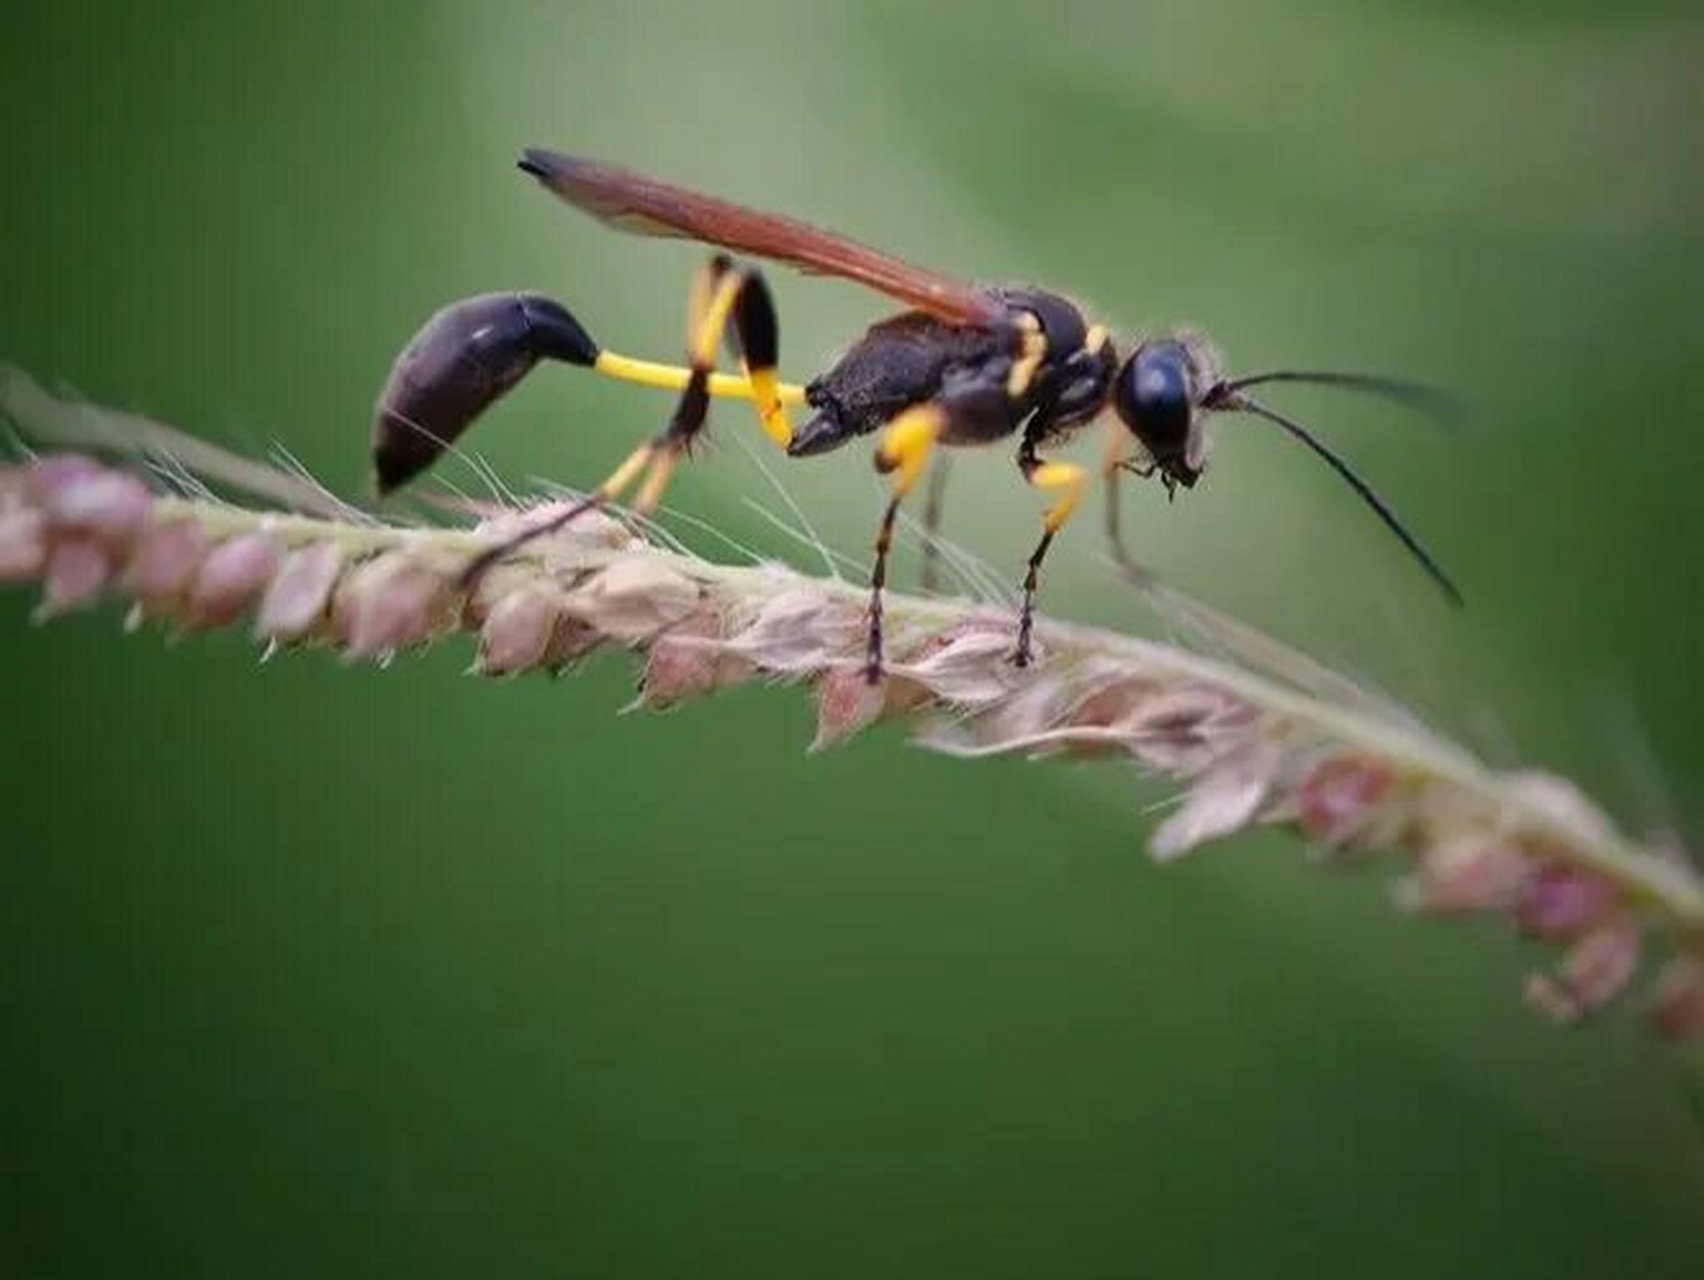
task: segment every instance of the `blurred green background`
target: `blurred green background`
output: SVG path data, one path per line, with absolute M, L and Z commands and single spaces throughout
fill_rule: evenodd
M 931 759 L 886 732 L 808 760 L 809 707 L 796 693 L 745 690 L 669 717 L 618 716 L 632 672 L 613 659 L 568 682 L 475 683 L 455 645 L 379 674 L 308 656 L 260 666 L 243 639 L 121 639 L 113 612 L 34 630 L 17 591 L 0 598 L 0 680 L 8 728 L 0 807 L 0 1263 L 11 1276 L 528 1276 L 1697 1275 L 1704 1139 L 1678 1066 L 1622 1013 L 1578 1034 L 1550 1029 L 1519 1007 L 1518 974 L 1540 957 L 1490 925 L 1402 921 L 1385 908 L 1389 867 L 1321 872 L 1288 839 L 1258 837 L 1158 870 L 1139 851 L 1158 792 L 1111 770 Z M 676 353 L 690 247 L 617 238 L 541 196 L 510 164 L 526 142 L 604 155 L 818 220 L 975 278 L 1034 278 L 1083 297 L 1123 331 L 1190 321 L 1213 333 L 1239 370 L 1293 363 L 1388 368 L 1453 383 L 1482 406 L 1471 432 L 1449 437 L 1378 406 L 1298 389 L 1282 399 L 1360 463 L 1460 577 L 1471 607 L 1456 616 L 1324 468 L 1256 423 L 1225 423 L 1211 481 L 1168 508 L 1155 486 L 1128 494 L 1127 519 L 1148 560 L 1184 588 L 1384 684 L 1492 757 L 1566 770 L 1638 828 L 1699 829 L 1704 685 L 1698 678 L 1702 347 L 1700 21 L 1685 3 L 910 4 L 892 0 L 552 3 L 11 3 L 6 6 L 0 357 L 254 453 L 281 441 L 335 487 L 361 485 L 369 404 L 394 352 L 429 310 L 469 291 L 530 286 L 564 297 L 608 344 L 643 355 Z M 668 408 L 656 395 L 547 369 L 472 439 L 509 479 L 595 479 Z M 716 447 L 676 485 L 675 503 L 775 555 L 795 552 L 745 500 L 783 504 L 742 447 L 749 421 L 722 411 Z M 1015 579 L 1038 509 L 1001 451 L 960 464 L 948 532 Z M 774 469 L 831 543 L 861 558 L 879 502 L 863 449 Z M 779 277 L 786 368 L 804 376 L 883 307 L 854 288 Z M 1054 611 L 1130 624 L 1139 614 L 1102 567 L 1092 507 L 1046 587 Z

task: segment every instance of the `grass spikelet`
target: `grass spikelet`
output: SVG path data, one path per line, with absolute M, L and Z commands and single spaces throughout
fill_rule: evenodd
M 630 651 L 644 663 L 637 706 L 668 707 L 750 680 L 806 685 L 816 698 L 816 750 L 883 720 L 908 719 L 920 745 L 967 759 L 1006 754 L 1101 757 L 1177 783 L 1183 802 L 1150 836 L 1152 855 L 1168 860 L 1257 825 L 1283 825 L 1332 856 L 1387 849 L 1408 855 L 1395 900 L 1415 913 L 1485 913 L 1559 948 L 1555 966 L 1526 980 L 1526 1002 L 1561 1022 L 1580 1021 L 1639 984 L 1648 954 L 1662 957 L 1646 1001 L 1647 1025 L 1669 1039 L 1704 1039 L 1704 883 L 1692 862 L 1632 839 L 1566 780 L 1536 773 L 1498 773 L 1408 716 L 1299 656 L 1288 680 L 1284 648 L 1234 623 L 1230 637 L 1248 665 L 1105 630 L 1037 619 L 1037 662 L 1022 670 L 1011 664 L 1011 618 L 978 602 L 893 595 L 887 607 L 894 641 L 888 679 L 875 689 L 862 680 L 864 589 L 771 564 L 720 565 L 660 544 L 603 514 L 526 545 L 466 591 L 461 571 L 482 548 L 541 511 L 494 510 L 479 525 L 394 527 L 343 507 L 297 477 L 261 470 L 255 485 L 271 498 L 298 494 L 316 513 L 239 507 L 201 495 L 177 496 L 82 454 L 59 454 L 0 470 L 0 580 L 40 585 L 44 619 L 113 595 L 130 601 L 134 618 L 185 631 L 248 624 L 259 641 L 280 649 L 330 648 L 351 661 L 382 661 L 395 652 L 465 633 L 477 643 L 474 672 L 492 677 L 559 671 L 600 646 Z M 255 464 L 230 463 L 220 476 L 256 481 Z M 87 432 L 91 409 L 72 414 Z

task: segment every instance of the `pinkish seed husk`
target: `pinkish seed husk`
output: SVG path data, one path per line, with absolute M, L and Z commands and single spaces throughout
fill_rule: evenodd
M 415 546 L 388 552 L 362 563 L 344 576 L 332 598 L 330 625 L 350 658 L 383 658 L 402 649 L 407 649 L 460 626 L 465 602 L 457 584 L 463 562 L 431 553 L 431 548 Z
M 297 642 L 309 636 L 321 623 L 329 608 L 333 590 L 343 569 L 343 552 L 333 543 L 316 543 L 294 549 L 285 555 L 262 596 L 256 614 L 255 631 L 257 638 L 284 643 Z
M 1388 765 L 1378 761 L 1353 757 L 1338 757 L 1323 761 L 1309 772 L 1299 785 L 1294 800 L 1296 822 L 1305 836 L 1321 844 L 1337 846 L 1353 841 L 1376 818 L 1395 781 L 1395 775 Z
M 1629 916 L 1598 926 L 1573 945 L 1564 958 L 1562 970 L 1566 983 L 1584 1009 L 1594 1011 L 1609 1003 L 1626 989 L 1637 969 L 1641 953 L 1641 934 L 1637 923 Z
M 536 668 L 542 664 L 561 616 L 560 600 L 556 593 L 535 587 L 525 587 L 508 593 L 496 601 L 487 611 L 481 627 L 477 669 L 483 675 L 502 676 Z
M 1624 992 L 1638 969 L 1642 943 L 1639 927 L 1631 918 L 1624 916 L 1593 929 L 1570 948 L 1559 967 L 1551 973 L 1529 974 L 1524 989 L 1528 1003 L 1559 1022 L 1572 1022 L 1596 1012 Z
M 72 468 L 58 478 L 43 494 L 42 508 L 51 526 L 57 530 L 72 531 L 97 537 L 114 547 L 127 547 L 146 524 L 153 502 L 152 494 L 140 481 L 121 472 L 104 469 L 89 471 Z
M 1149 843 L 1150 853 L 1158 862 L 1176 859 L 1207 842 L 1227 836 L 1252 824 L 1269 795 L 1280 762 L 1277 751 L 1267 743 L 1252 742 L 1223 758 L 1193 784 L 1180 807 L 1154 831 Z
M 1025 683 L 1025 673 L 1011 661 L 1015 643 L 1009 622 L 972 618 L 925 638 L 901 660 L 890 662 L 889 682 L 907 682 L 932 698 L 951 702 L 964 708 L 990 707 L 1003 701 Z M 860 618 L 860 629 L 868 625 Z
M 1115 728 L 1130 719 L 1141 705 L 1152 700 L 1157 693 L 1153 682 L 1144 678 L 1115 675 L 1084 692 L 1069 712 L 1071 725 L 1082 727 Z
M 187 590 L 208 552 L 210 540 L 200 525 L 189 518 L 151 524 L 142 534 L 136 544 L 123 578 L 124 589 L 145 605 L 162 605 L 178 600 Z
M 1025 743 L 1024 751 L 1033 758 L 1054 755 L 1066 750 L 1069 744 L 1053 735 L 1064 727 L 1064 718 L 1069 696 L 1068 688 L 1060 680 L 1037 679 L 967 720 L 978 741 L 987 746 L 1003 743 Z
M 556 672 L 571 666 L 596 650 L 605 643 L 605 637 L 595 628 L 564 613 L 559 618 L 540 665 L 547 671 Z
M 1182 778 L 1194 777 L 1210 769 L 1254 735 L 1260 717 L 1244 703 L 1215 689 L 1188 686 L 1159 692 L 1152 698 L 1138 703 L 1118 728 L 1126 735 L 1132 753 L 1146 768 L 1168 776 Z
M 750 674 L 750 664 L 724 651 L 716 641 L 721 637 L 722 621 L 713 609 L 704 609 L 686 618 L 656 639 L 650 646 L 639 685 L 639 704 L 656 709 L 668 708 L 695 697 L 706 696 L 721 687 Z
M 24 507 L 0 510 L 0 582 L 17 583 L 35 580 L 43 574 L 48 557 L 48 544 L 45 519 L 39 510 Z
M 659 558 L 640 556 L 617 561 L 589 578 L 565 597 L 565 611 L 613 639 L 630 642 L 643 641 L 690 615 L 698 605 L 700 594 L 697 584 L 670 567 Z
M 45 509 L 53 503 L 56 494 L 66 486 L 90 475 L 104 473 L 107 469 L 95 458 L 83 454 L 63 453 L 44 457 L 30 464 L 25 470 L 27 489 L 37 505 Z
M 449 582 L 442 571 L 402 551 L 380 556 L 361 565 L 347 575 L 335 593 L 332 606 L 333 625 L 351 658 L 378 658 L 421 643 L 455 620 L 450 605 Z
M 1061 714 L 1062 723 L 1082 735 L 1098 731 L 1106 735 L 1097 741 L 1093 736 L 1077 737 L 1068 746 L 1069 755 L 1080 758 L 1134 753 L 1142 732 L 1139 728 L 1145 711 L 1163 691 L 1149 677 L 1133 676 L 1113 663 L 1091 658 L 1077 665 L 1071 681 L 1073 688 L 1066 699 Z
M 22 466 L 0 464 L 0 511 L 23 505 L 36 506 L 35 489 L 30 477 L 30 468 Z
M 259 597 L 278 568 L 281 558 L 281 547 L 270 533 L 257 531 L 236 536 L 214 547 L 201 563 L 190 586 L 183 612 L 183 623 L 194 628 L 215 628 L 232 623 Z
M 578 504 L 578 499 L 563 499 L 538 503 L 521 510 L 503 508 L 495 511 L 476 526 L 475 532 L 496 542 L 503 541 L 544 524 Z M 582 541 L 592 541 L 613 547 L 619 547 L 637 542 L 636 534 L 604 510 L 586 509 L 576 516 L 565 532 Z M 541 556 L 548 562 L 553 538 L 547 534 L 526 545 L 529 555 Z
M 867 629 L 863 610 L 831 597 L 816 585 L 801 585 L 771 594 L 747 616 L 740 618 L 725 647 L 750 661 L 758 669 L 780 675 L 806 676 L 830 664 L 824 656 L 859 652 Z
M 808 749 L 812 752 L 819 752 L 851 736 L 882 718 L 886 710 L 890 682 L 882 681 L 872 684 L 862 664 L 851 664 L 823 670 L 814 683 L 817 712 L 817 731 Z
M 95 601 L 106 586 L 112 571 L 111 555 L 100 542 L 90 537 L 73 536 L 56 540 L 48 550 L 43 575 L 43 598 L 35 613 L 37 621 L 57 617 Z
M 1540 866 L 1525 887 L 1516 912 L 1517 923 L 1523 931 L 1542 938 L 1560 938 L 1572 936 L 1596 924 L 1618 904 L 1619 890 L 1611 881 L 1592 872 L 1557 863 Z
M 1533 863 L 1519 847 L 1494 835 L 1466 834 L 1434 842 L 1420 853 L 1414 871 L 1397 886 L 1398 902 L 1404 907 L 1425 912 L 1444 913 L 1514 909 L 1533 873 Z

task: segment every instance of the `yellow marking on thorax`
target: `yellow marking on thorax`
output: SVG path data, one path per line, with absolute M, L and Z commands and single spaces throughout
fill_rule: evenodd
M 1009 374 L 1006 387 L 1008 397 L 1015 400 L 1021 397 L 1029 388 L 1047 353 L 1047 343 L 1038 319 L 1032 312 L 1020 312 L 1016 322 L 1023 331 L 1023 347 Z

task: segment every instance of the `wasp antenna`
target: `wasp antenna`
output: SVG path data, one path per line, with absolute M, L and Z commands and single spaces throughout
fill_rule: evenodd
M 1367 482 L 1360 477 L 1346 461 L 1300 424 L 1239 393 L 1228 400 L 1224 407 L 1232 411 L 1250 413 L 1273 423 L 1303 443 L 1325 462 L 1358 493 L 1418 561 L 1455 606 L 1460 607 L 1464 604 L 1462 594 L 1432 556 L 1405 526 L 1390 507 Z
M 1240 391 L 1253 386 L 1269 383 L 1284 382 L 1330 386 L 1362 392 L 1388 400 L 1450 425 L 1460 425 L 1470 416 L 1468 404 L 1458 395 L 1442 388 L 1421 382 L 1384 375 L 1342 371 L 1300 370 L 1275 370 L 1232 379 L 1223 384 L 1228 391 Z

